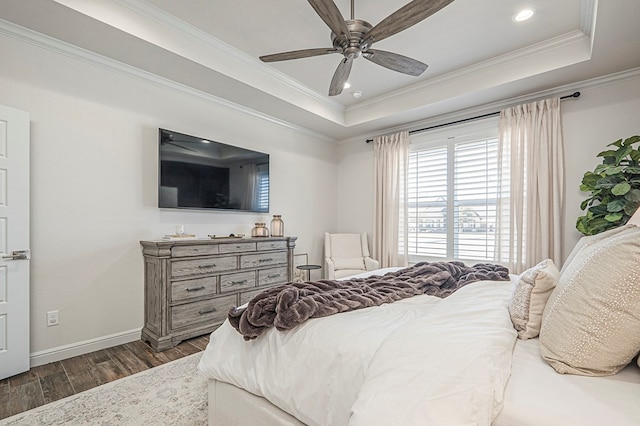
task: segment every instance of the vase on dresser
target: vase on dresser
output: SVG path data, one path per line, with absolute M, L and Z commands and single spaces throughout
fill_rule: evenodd
M 282 219 L 281 215 L 273 215 L 273 219 L 272 219 L 270 224 L 271 236 L 277 237 L 281 237 L 284 236 L 284 223 Z

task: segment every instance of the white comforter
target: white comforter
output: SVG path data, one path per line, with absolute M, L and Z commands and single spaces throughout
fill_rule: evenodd
M 507 309 L 512 282 L 483 281 L 467 285 L 444 300 L 424 295 L 402 300 L 394 303 L 310 320 L 293 330 L 282 333 L 273 329 L 252 341 L 246 341 L 226 322 L 213 333 L 199 365 L 200 370 L 210 378 L 230 383 L 260 396 L 309 425 L 477 425 L 489 425 L 501 409 L 504 388 L 509 377 L 512 351 L 516 336 Z

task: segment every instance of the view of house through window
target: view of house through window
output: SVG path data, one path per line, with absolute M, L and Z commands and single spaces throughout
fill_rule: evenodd
M 498 160 L 497 119 L 479 124 L 436 132 L 412 135 L 408 175 L 408 230 L 407 241 L 410 261 L 455 259 L 475 261 L 494 261 L 496 217 L 496 203 L 498 191 Z

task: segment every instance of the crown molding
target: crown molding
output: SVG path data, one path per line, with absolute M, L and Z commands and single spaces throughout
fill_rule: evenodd
M 579 27 L 582 32 L 593 40 L 595 29 L 596 18 L 597 16 L 598 0 L 582 0 L 581 4 L 580 13 L 580 22 Z
M 0 19 L 0 34 L 74 60 L 86 63 L 109 72 L 121 75 L 160 88 L 191 97 L 200 101 L 231 109 L 252 117 L 329 142 L 335 142 L 335 140 L 323 134 L 269 115 L 196 89 L 174 81 L 137 68 L 104 56 L 7 21 Z
M 170 14 L 142 0 L 112 0 L 142 15 L 152 19 L 177 31 L 208 45 L 215 51 L 223 52 L 227 55 L 231 56 L 271 78 L 275 79 L 313 99 L 318 102 L 324 103 L 333 108 L 344 108 L 340 103 L 322 95 L 305 85 L 272 67 L 267 66 L 261 61 L 214 37 L 202 30 L 181 20 Z
M 336 101 L 323 96 L 252 57 L 219 40 L 203 31 L 141 0 L 93 0 L 89 2 L 85 0 L 50 0 L 70 9 L 132 36 L 228 77 L 265 94 L 283 101 L 340 125 L 344 125 L 344 106 Z
M 388 128 L 373 133 L 356 136 L 340 141 L 339 144 L 346 144 L 356 142 L 361 142 L 364 140 L 401 131 L 410 131 L 426 127 L 441 125 L 447 123 L 498 111 L 515 105 L 532 102 L 543 99 L 556 96 L 563 96 L 575 91 L 582 91 L 640 78 L 640 67 L 632 69 L 597 77 L 590 79 L 568 84 L 524 95 L 465 109 L 422 120 L 415 121 L 401 125 Z
M 363 102 L 349 107 L 346 112 L 347 126 L 359 124 L 406 110 L 445 100 L 444 93 L 449 98 L 484 89 L 587 60 L 591 59 L 590 39 L 578 29 L 568 33 L 468 66 Z

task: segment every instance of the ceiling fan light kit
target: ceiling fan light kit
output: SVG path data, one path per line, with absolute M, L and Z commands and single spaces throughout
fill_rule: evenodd
M 329 96 L 339 95 L 343 90 L 350 74 L 353 61 L 361 56 L 373 63 L 398 72 L 413 76 L 419 76 L 427 69 L 427 65 L 414 59 L 398 54 L 381 50 L 371 49 L 373 43 L 389 37 L 414 25 L 432 15 L 455 0 L 414 0 L 402 7 L 374 26 L 366 21 L 354 18 L 354 0 L 351 0 L 351 19 L 345 20 L 333 0 L 308 0 L 311 5 L 319 16 L 331 30 L 331 39 L 333 48 L 316 48 L 285 52 L 259 57 L 264 62 L 271 62 L 304 58 L 334 53 L 338 53 L 344 56 L 333 75 L 329 89 Z

